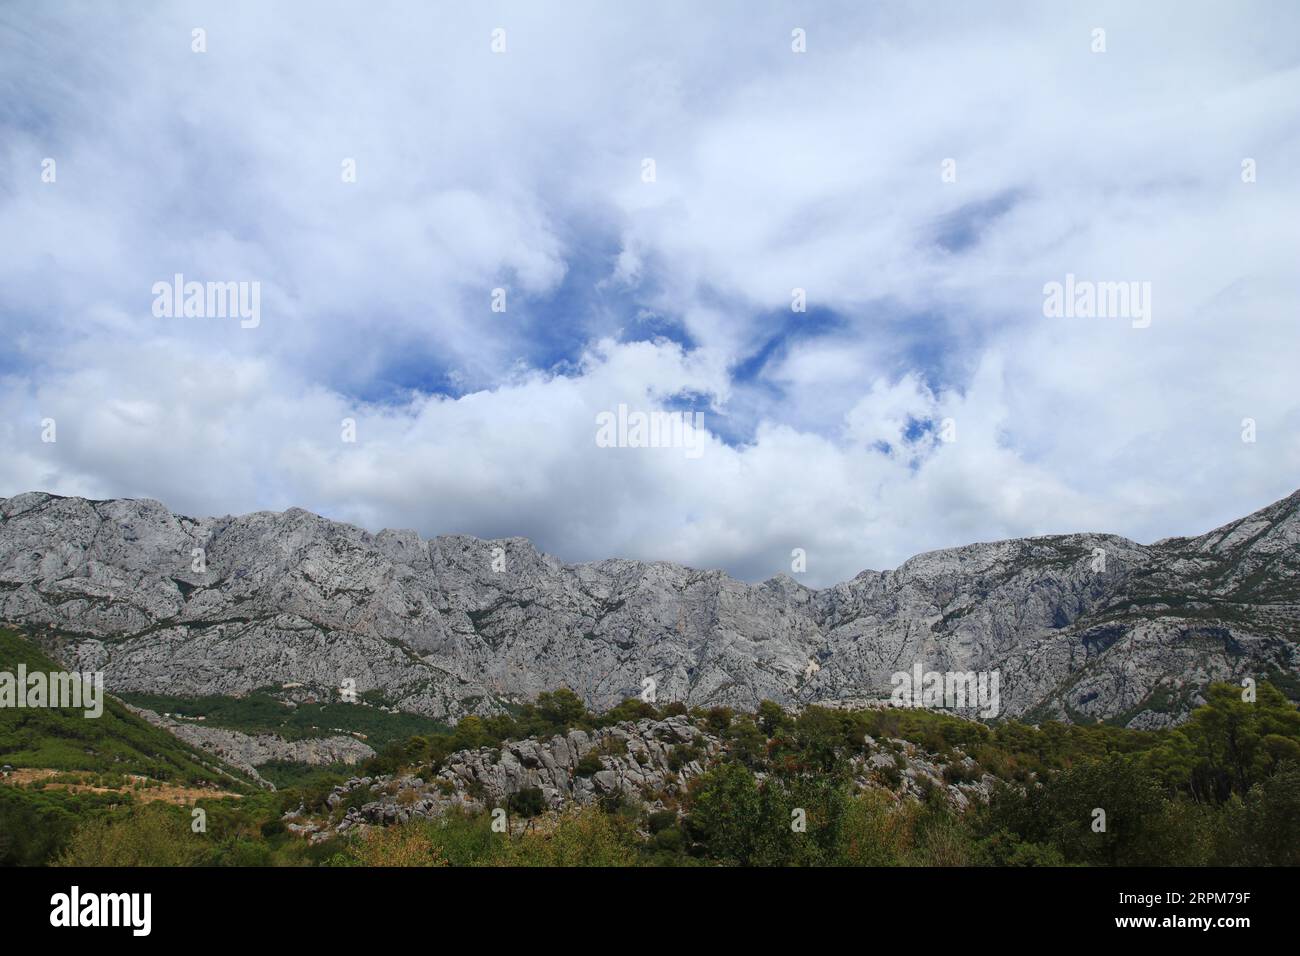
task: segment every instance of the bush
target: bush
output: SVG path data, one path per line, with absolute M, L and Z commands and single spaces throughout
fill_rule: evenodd
M 425 821 L 413 821 L 405 824 L 388 827 L 373 827 L 351 842 L 346 851 L 330 861 L 335 865 L 378 867 L 422 867 L 447 865 L 430 834 L 430 824 Z
M 652 834 L 658 833 L 668 828 L 677 826 L 678 816 L 674 811 L 669 810 L 653 812 L 647 816 L 647 827 Z
M 470 814 L 454 808 L 429 825 L 427 829 L 440 854 L 452 866 L 484 865 L 492 862 L 506 852 L 509 838 L 504 834 L 493 831 L 491 817 L 486 814 Z
M 963 763 L 954 761 L 943 768 L 942 775 L 946 783 L 953 784 L 967 783 L 979 780 L 982 774 L 978 766 L 967 766 Z
M 61 866 L 190 866 L 198 863 L 209 848 L 203 839 L 191 831 L 189 817 L 182 809 L 156 801 L 121 814 L 90 819 L 77 828 L 57 862 Z
M 42 792 L 0 785 L 0 866 L 35 866 L 48 864 L 60 853 L 75 830 L 91 814 L 103 811 L 108 805 L 121 802 L 122 797 L 115 794 L 73 793 L 56 789 Z
M 509 796 L 507 803 L 509 810 L 514 814 L 527 818 L 535 817 L 543 812 L 546 808 L 546 803 L 542 790 L 537 787 L 526 787 Z
M 685 835 L 679 827 L 673 826 L 656 832 L 650 842 L 650 849 L 655 852 L 674 856 L 682 853 L 686 845 Z
M 601 754 L 613 757 L 628 755 L 628 744 L 626 738 L 612 735 L 602 739 L 597 749 Z
M 553 867 L 591 867 L 632 866 L 637 862 L 637 853 L 630 827 L 618 817 L 606 814 L 593 807 L 564 814 L 550 832 L 531 831 L 505 844 L 506 850 L 491 862 L 501 865 Z
M 873 769 L 873 775 L 878 783 L 885 788 L 892 790 L 897 790 L 901 788 L 902 784 L 902 774 L 897 766 L 884 766 Z
M 838 863 L 851 866 L 894 866 L 899 865 L 908 847 L 912 818 L 905 810 L 897 808 L 889 796 L 877 790 L 868 790 L 849 802 L 840 834 L 838 850 Z
M 590 777 L 604 768 L 599 755 L 594 749 L 587 752 L 578 762 L 575 768 L 575 774 L 580 777 Z
M 680 744 L 673 747 L 668 756 L 668 767 L 674 773 L 678 773 L 690 763 L 699 760 L 703 755 L 701 751 L 692 744 Z
M 627 721 L 635 721 L 643 719 L 654 719 L 658 718 L 658 712 L 654 705 L 636 698 L 627 698 L 615 707 L 601 715 L 600 724 L 607 725 Z

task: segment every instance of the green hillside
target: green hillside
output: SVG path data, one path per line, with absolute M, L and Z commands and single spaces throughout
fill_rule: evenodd
M 131 705 L 161 713 L 181 714 L 191 718 L 203 717 L 206 726 L 224 728 L 252 735 L 273 734 L 292 740 L 333 736 L 341 732 L 363 734 L 368 744 L 377 751 L 394 742 L 403 742 L 413 736 L 450 732 L 450 728 L 443 722 L 416 714 L 380 709 L 384 702 L 378 693 L 360 694 L 360 703 L 316 702 L 290 706 L 262 690 L 238 697 L 216 695 L 185 697 L 138 693 L 123 693 L 121 698 Z
M 97 718 L 87 718 L 81 709 L 0 707 L 0 763 L 20 768 L 46 768 L 58 770 L 140 775 L 172 784 L 198 786 L 216 785 L 227 790 L 248 789 L 252 785 L 245 776 L 129 712 L 119 701 L 106 695 L 102 714 Z M 0 672 L 15 673 L 19 664 L 24 664 L 29 672 L 62 669 L 31 642 L 16 632 L 0 628 Z

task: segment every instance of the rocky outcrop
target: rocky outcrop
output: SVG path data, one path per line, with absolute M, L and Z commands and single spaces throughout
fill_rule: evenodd
M 454 809 L 476 814 L 495 807 L 514 809 L 513 798 L 529 788 L 540 792 L 541 802 L 531 812 L 588 805 L 604 798 L 614 798 L 658 809 L 683 794 L 691 779 L 713 766 L 726 750 L 725 742 L 684 715 L 665 719 L 624 722 L 590 732 L 578 730 L 546 739 L 533 738 L 507 742 L 500 747 L 460 751 L 448 757 L 442 770 L 426 779 L 412 774 L 354 778 L 334 788 L 326 800 L 335 822 L 312 821 L 303 809 L 286 816 L 295 832 L 306 835 L 346 832 L 358 826 L 400 824 L 415 818 L 434 818 Z M 918 798 L 937 787 L 957 810 L 989 798 L 997 779 L 979 770 L 973 759 L 962 754 L 947 764 L 904 739 L 878 742 L 867 737 L 865 752 L 849 760 L 856 789 L 886 789 L 900 798 Z M 946 770 L 955 764 L 967 771 L 960 783 L 946 783 Z
M 718 737 L 697 730 L 685 716 L 623 723 L 591 732 L 576 729 L 543 741 L 536 738 L 506 742 L 502 747 L 460 751 L 448 757 L 443 770 L 428 780 L 411 776 L 354 779 L 338 787 L 327 801 L 331 807 L 350 801 L 358 792 L 364 800 L 345 815 L 338 828 L 343 831 L 361 822 L 388 824 L 419 816 L 439 815 L 454 806 L 472 812 L 509 804 L 510 798 L 531 787 L 539 791 L 545 809 L 561 809 L 570 804 L 587 805 L 602 797 L 615 795 L 635 801 L 653 802 L 659 794 L 678 794 L 690 778 L 699 774 L 722 747 Z
M 229 729 L 208 726 L 190 721 L 173 719 L 149 710 L 128 705 L 129 709 L 151 723 L 163 728 L 190 745 L 212 754 L 231 766 L 243 771 L 262 785 L 275 788 L 258 773 L 257 767 L 275 761 L 324 766 L 340 763 L 356 764 L 375 754 L 374 750 L 366 744 L 349 736 L 336 736 L 290 740 L 277 735 L 264 734 L 252 735 Z
M 1296 635 L 1300 604 L 1300 493 L 1202 537 L 1142 545 L 1111 535 L 1078 534 L 977 544 L 920 555 L 893 571 L 866 571 L 839 585 L 814 591 L 783 575 L 756 585 L 671 564 L 615 560 L 567 566 L 520 538 L 486 541 L 460 535 L 426 540 L 409 531 L 368 532 L 296 509 L 220 518 L 179 517 L 151 500 L 94 501 L 32 493 L 0 500 L 0 617 L 32 629 L 77 669 L 104 670 L 109 689 L 182 695 L 237 694 L 293 681 L 323 695 L 376 690 L 401 709 L 453 721 L 469 713 L 488 714 L 541 691 L 568 685 L 598 710 L 653 687 L 657 701 L 752 708 L 764 698 L 791 705 L 821 700 L 888 697 L 897 671 L 1000 672 L 1000 715 L 1083 720 L 1114 718 L 1140 728 L 1181 720 L 1209 681 L 1300 674 Z

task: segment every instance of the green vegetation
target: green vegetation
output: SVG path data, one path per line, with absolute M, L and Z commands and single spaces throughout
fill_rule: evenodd
M 204 717 L 204 725 L 235 730 L 249 734 L 276 734 L 290 740 L 333 736 L 342 733 L 362 733 L 369 745 L 378 750 L 394 742 L 402 742 L 415 735 L 445 732 L 447 724 L 417 714 L 388 712 L 376 705 L 383 701 L 374 695 L 361 695 L 361 703 L 328 702 L 306 703 L 291 706 L 262 691 L 239 697 L 218 696 L 178 697 L 151 694 L 127 693 L 120 695 L 129 704 L 157 712 L 193 718 Z
M 62 789 L 22 788 L 0 785 L 0 865 L 41 865 L 54 859 L 66 844 L 78 826 L 100 818 L 111 807 L 123 801 L 119 794 L 73 793 Z
M 105 695 L 103 714 L 90 720 L 82 709 L 31 708 L 0 708 L 0 762 L 19 767 L 27 767 L 137 774 L 172 783 L 199 786 L 215 786 L 234 791 L 245 789 L 246 777 L 134 715 L 114 699 Z M 29 672 L 63 670 L 27 640 L 12 631 L 0 629 L 0 671 L 13 673 L 23 663 Z
M 55 789 L 54 785 L 0 786 L 0 863 L 396 866 L 718 866 L 821 865 L 831 866 L 1300 865 L 1300 711 L 1271 684 L 1260 683 L 1255 701 L 1243 701 L 1240 687 L 1214 684 L 1188 722 L 1166 731 L 1133 731 L 1110 725 L 1004 722 L 990 726 L 931 711 L 903 709 L 840 710 L 810 707 L 795 715 L 765 701 L 754 714 L 627 701 L 601 715 L 590 713 L 570 690 L 551 692 L 505 716 L 464 718 L 455 728 L 433 728 L 388 745 L 360 768 L 269 766 L 263 772 L 285 784 L 281 792 L 198 800 L 207 817 L 206 833 L 193 833 L 190 806 L 143 802 L 131 791 L 102 794 Z M 687 713 L 698 732 L 721 738 L 722 752 L 712 757 L 702 739 L 671 744 L 670 764 L 686 785 L 643 796 L 659 802 L 653 809 L 623 793 L 608 794 L 588 807 L 551 811 L 540 789 L 526 786 L 505 802 L 510 832 L 499 832 L 490 813 L 449 812 L 312 843 L 290 830 L 282 815 L 301 806 L 311 820 L 326 826 L 374 797 L 360 787 L 332 807 L 326 798 L 344 776 L 413 773 L 429 779 L 455 750 L 498 747 L 506 740 Z M 922 757 L 943 779 L 916 774 L 910 796 L 903 793 L 904 777 Z M 599 752 L 605 759 L 626 759 L 626 747 L 610 741 Z M 966 809 L 957 809 L 948 787 L 967 786 Z M 28 751 L 61 754 L 54 745 L 27 743 Z M 595 750 L 576 773 L 596 773 Z M 687 770 L 693 760 L 707 767 L 702 774 Z
M 626 821 L 596 809 L 562 813 L 546 831 L 531 830 L 511 839 L 492 831 L 487 818 L 452 813 L 439 820 L 414 822 L 398 827 L 375 829 L 352 841 L 328 861 L 331 866 L 513 866 L 536 867 L 573 866 L 631 866 L 641 862 L 635 831 Z
M 314 847 L 287 831 L 280 821 L 288 796 L 264 793 L 246 799 L 199 800 L 195 806 L 206 813 L 204 832 L 196 832 L 192 808 L 160 802 L 119 806 L 89 816 L 65 839 L 47 861 L 54 865 L 97 866 L 296 866 L 323 864 L 328 855 L 326 848 Z
M 276 760 L 257 766 L 258 774 L 278 789 L 310 788 L 324 784 L 331 786 L 354 775 L 358 769 L 356 765 L 344 763 L 337 763 L 326 765 L 318 765 Z

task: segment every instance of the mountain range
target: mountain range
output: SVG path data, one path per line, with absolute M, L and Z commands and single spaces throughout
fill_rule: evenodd
M 615 559 L 567 565 L 520 538 L 485 540 L 456 534 L 426 540 L 411 530 L 368 531 L 298 509 L 214 518 L 183 517 L 150 499 L 93 500 L 31 492 L 0 500 L 0 619 L 24 629 L 72 670 L 103 671 L 109 691 L 191 696 L 240 695 L 263 689 L 284 700 L 333 699 L 352 689 L 370 703 L 453 722 L 468 714 L 495 714 L 542 691 L 569 686 L 595 709 L 653 690 L 656 701 L 752 708 L 765 698 L 787 705 L 886 700 L 897 672 L 999 672 L 1001 716 L 1160 727 L 1180 722 L 1211 680 L 1270 679 L 1295 699 L 1300 687 L 1300 492 L 1207 534 L 1143 545 L 1115 535 L 1082 533 L 980 543 L 918 555 L 892 571 L 867 571 L 832 587 L 812 590 L 784 573 L 757 585 L 670 563 Z

